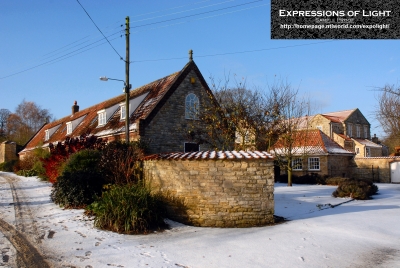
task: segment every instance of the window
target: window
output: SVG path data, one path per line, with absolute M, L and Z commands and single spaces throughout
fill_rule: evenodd
M 198 118 L 199 110 L 199 100 L 197 96 L 195 94 L 191 93 L 186 96 L 185 105 L 185 119 L 200 119 Z
M 195 152 L 200 151 L 200 149 L 199 144 L 195 143 L 186 142 L 184 145 L 184 152 Z
M 67 125 L 67 135 L 71 134 L 72 132 L 72 122 L 68 122 L 66 123 Z
M 125 105 L 121 105 L 120 108 L 121 109 L 120 114 L 120 118 L 121 120 L 125 119 L 126 113 Z
M 45 139 L 46 141 L 49 140 L 49 130 L 46 130 L 45 133 Z
M 292 161 L 292 166 L 293 170 L 302 170 L 303 168 L 302 158 L 294 158 Z
M 99 111 L 98 114 L 98 125 L 101 126 L 106 124 L 106 113 L 103 109 L 103 111 Z
M 356 125 L 356 132 L 357 138 L 361 138 L 361 129 L 360 125 Z
M 352 133 L 352 124 L 348 123 L 347 128 L 347 136 L 352 137 L 353 136 Z
M 365 125 L 364 128 L 364 138 L 367 139 L 368 139 L 368 126 Z
M 311 170 L 320 170 L 320 161 L 319 157 L 311 157 L 309 158 L 308 159 L 308 169 Z
M 370 157 L 371 156 L 370 147 L 366 147 L 366 157 Z
M 356 153 L 357 155 L 361 153 L 360 152 L 359 148 L 356 148 Z

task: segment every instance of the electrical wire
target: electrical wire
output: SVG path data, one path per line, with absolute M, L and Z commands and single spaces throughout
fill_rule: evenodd
M 181 11 L 173 13 L 157 16 L 149 18 L 146 18 L 141 20 L 131 21 L 133 23 L 138 22 L 155 19 L 158 18 L 169 16 L 183 13 L 196 10 L 202 9 L 206 8 L 223 4 L 235 1 L 236 0 L 229 0 L 222 2 L 205 6 L 200 7 L 186 10 Z
M 107 41 L 109 44 L 120 58 L 122 61 L 123 59 L 123 58 L 112 45 L 107 38 L 96 24 L 89 14 L 79 1 L 80 0 L 77 0 L 77 1 L 82 8 L 93 23 L 99 31 Z
M 313 45 L 327 43 L 337 41 L 335 40 L 330 40 L 328 41 L 318 42 L 303 44 L 287 46 L 276 47 L 272 48 L 266 48 L 250 50 L 242 51 L 230 52 L 213 54 L 203 55 L 196 55 L 196 58 L 200 58 L 211 57 L 229 55 L 238 54 L 251 53 L 263 51 L 273 50 L 290 48 L 297 47 Z M 146 62 L 165 61 L 182 59 L 186 59 L 188 57 L 176 57 L 172 58 L 158 59 L 154 59 L 142 60 L 134 61 L 132 62 L 139 63 Z
M 180 19 L 185 18 L 196 16 L 206 14 L 223 10 L 230 9 L 236 7 L 252 4 L 254 3 L 264 1 L 262 0 L 256 0 L 254 1 L 245 3 L 227 7 L 209 11 L 207 11 L 195 14 L 184 16 L 176 18 L 169 19 L 161 21 L 150 23 L 137 26 L 133 26 L 130 28 L 137 28 L 161 23 L 166 22 L 172 21 Z

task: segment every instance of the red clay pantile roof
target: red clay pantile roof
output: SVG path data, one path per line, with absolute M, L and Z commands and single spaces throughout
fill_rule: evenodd
M 292 145 L 292 153 L 296 155 L 297 154 L 312 154 L 316 155 L 333 154 L 355 154 L 347 150 L 346 150 L 324 133 L 318 129 L 313 129 L 311 130 L 301 130 L 294 133 L 293 137 L 294 141 Z M 285 144 L 285 140 L 280 140 L 274 145 L 276 154 L 284 154 L 288 151 L 289 144 Z
M 186 152 L 188 153 L 181 152 L 162 154 L 156 154 L 145 157 L 144 160 L 205 160 L 214 159 L 212 160 L 231 159 L 273 159 L 273 156 L 267 152 L 263 151 L 262 152 L 258 151 L 202 151 L 198 152 Z
M 67 136 L 67 123 L 71 122 L 74 124 L 72 133 L 68 136 L 73 137 L 78 137 L 84 134 L 95 134 L 100 133 L 103 135 L 121 133 L 125 132 L 125 120 L 120 120 L 120 113 L 119 104 L 125 104 L 125 94 L 123 94 L 87 108 L 45 125 L 38 131 L 26 145 L 22 152 L 33 149 L 35 147 L 65 140 Z M 180 76 L 187 73 L 191 70 L 199 71 L 195 63 L 191 60 L 182 70 L 130 91 L 130 99 L 132 107 L 132 101 L 136 98 L 144 98 L 139 104 L 135 111 L 130 110 L 131 115 L 130 120 L 131 124 L 129 129 L 132 129 L 133 123 L 139 119 L 145 119 L 150 115 L 152 111 L 169 90 L 175 85 Z M 107 109 L 114 114 L 107 115 L 108 120 L 106 124 L 102 126 L 98 126 L 98 111 Z M 47 129 L 51 135 L 48 140 L 45 140 L 45 133 Z

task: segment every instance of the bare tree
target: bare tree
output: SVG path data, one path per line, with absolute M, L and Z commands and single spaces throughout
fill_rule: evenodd
M 46 122 L 50 122 L 52 120 L 52 116 L 47 109 L 43 109 L 34 102 L 29 102 L 24 100 L 16 107 L 15 113 L 11 113 L 8 117 L 7 122 L 7 130 L 6 134 L 9 139 L 14 141 L 20 145 L 24 145 Z
M 9 115 L 10 117 L 11 112 L 7 109 L 0 109 L 0 141 L 4 139 L 5 139 L 6 133 L 7 123 Z
M 394 151 L 394 147 L 400 145 L 400 87 L 396 87 L 395 85 L 386 85 L 385 87 L 378 89 L 380 93 L 378 97 L 378 106 L 376 112 L 376 117 L 386 134 L 385 143 L 390 147 L 391 151 Z
M 287 172 L 288 178 L 288 186 L 292 186 L 292 173 L 294 166 L 301 163 L 293 160 L 298 158 L 301 159 L 311 152 L 309 151 L 308 140 L 309 139 L 307 125 L 308 127 L 308 117 L 310 113 L 310 101 L 306 98 L 299 97 L 298 90 L 292 89 L 290 85 L 286 83 L 279 83 L 279 88 L 283 89 L 284 94 L 281 100 L 279 111 L 279 122 L 274 126 L 277 130 L 278 137 L 277 141 L 272 148 L 272 151 L 275 157 L 277 164 Z

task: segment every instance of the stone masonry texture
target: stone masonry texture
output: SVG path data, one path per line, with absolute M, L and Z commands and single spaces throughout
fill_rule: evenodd
M 179 222 L 196 226 L 211 227 L 247 227 L 268 225 L 274 223 L 274 182 L 273 161 L 264 159 L 228 160 L 200 159 L 202 160 L 147 160 L 143 162 L 144 178 L 151 187 L 153 192 L 158 192 L 162 194 L 168 203 L 168 217 Z

